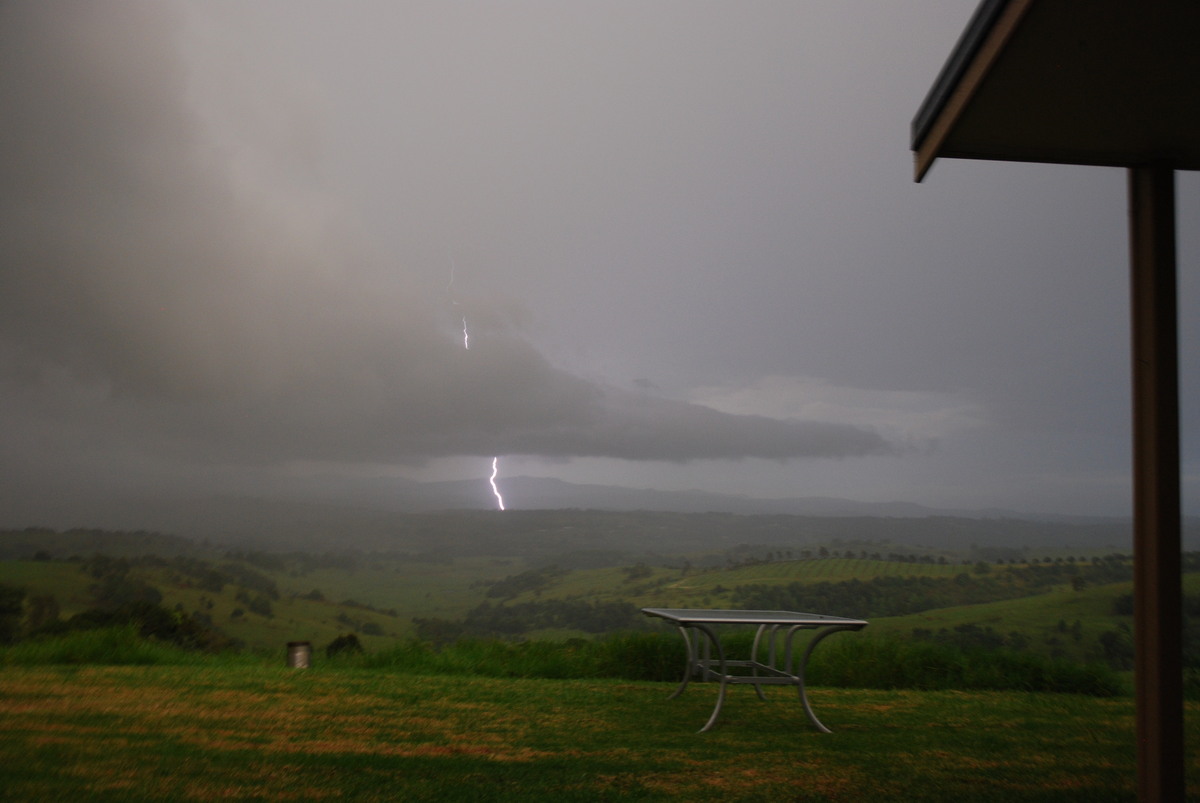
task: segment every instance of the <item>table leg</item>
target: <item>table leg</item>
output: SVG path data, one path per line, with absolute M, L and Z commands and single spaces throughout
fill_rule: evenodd
M 768 645 L 768 666 L 775 667 L 776 643 L 776 637 L 778 626 L 765 624 L 758 627 L 751 650 L 750 659 L 753 664 L 757 664 L 760 645 L 763 635 L 769 628 Z M 766 700 L 760 684 L 753 684 L 757 694 L 760 700 Z M 752 676 L 758 677 L 758 672 L 757 666 L 752 666 Z
M 694 628 L 704 633 L 712 647 L 716 650 L 720 667 L 719 678 L 719 688 L 718 697 L 713 711 L 708 721 L 699 732 L 703 733 L 711 729 L 716 722 L 718 718 L 725 699 L 728 674 L 728 668 L 724 651 L 715 633 L 709 628 L 702 624 L 693 624 Z M 706 665 L 706 677 L 708 670 Z
M 806 693 L 805 676 L 809 659 L 814 649 L 819 642 L 833 633 L 845 630 L 858 630 L 859 626 L 833 626 L 824 629 L 815 634 L 807 646 L 802 658 L 797 675 L 798 683 L 798 690 L 806 713 L 811 723 L 820 731 L 826 733 L 832 732 L 819 721 L 812 709 Z M 791 638 L 795 631 L 802 628 L 794 628 L 788 637 L 789 670 L 790 672 L 790 646 Z
M 677 626 L 684 640 L 687 654 L 684 674 L 681 682 L 674 692 L 667 699 L 673 699 L 679 696 L 687 687 L 696 668 L 697 657 L 696 648 L 685 627 Z

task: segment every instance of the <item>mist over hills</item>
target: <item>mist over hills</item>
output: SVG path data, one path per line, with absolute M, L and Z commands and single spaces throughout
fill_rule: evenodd
M 647 511 L 693 513 L 718 512 L 748 515 L 761 514 L 823 515 L 925 516 L 934 513 L 932 509 L 904 502 L 870 503 L 827 497 L 801 497 L 770 499 L 697 491 L 671 491 L 592 484 L 576 484 L 552 478 L 519 476 L 505 479 L 501 486 L 506 505 L 510 510 L 563 509 L 579 509 L 621 511 Z M 421 504 L 432 506 L 425 508 L 495 509 L 495 501 L 486 483 L 473 480 L 422 484 L 420 491 L 429 496 L 408 506 L 411 510 Z M 437 505 L 438 499 L 458 503 Z
M 501 486 L 508 510 L 499 512 L 487 480 L 424 483 L 390 478 L 349 484 L 317 476 L 300 487 L 252 494 L 197 493 L 191 497 L 122 493 L 114 489 L 66 498 L 47 493 L 6 500 L 0 515 L 0 528 L 146 530 L 254 548 L 318 551 L 347 549 L 497 554 L 532 550 L 547 555 L 594 549 L 678 553 L 748 544 L 773 544 L 883 542 L 965 551 L 975 546 L 1088 546 L 1128 550 L 1132 531 L 1129 520 L 1035 516 L 1009 511 L 940 510 L 904 502 L 870 503 L 824 497 L 766 499 L 698 492 L 675 492 L 570 483 L 552 478 L 508 477 Z M 1197 522 L 1185 527 L 1185 539 L 1196 542 Z
M 396 513 L 427 513 L 443 511 L 496 511 L 496 501 L 486 478 L 423 483 L 401 478 L 346 478 L 332 475 L 307 477 L 282 488 L 208 490 L 155 494 L 113 486 L 82 492 L 53 488 L 50 483 L 24 488 L 0 502 L 0 527 L 43 526 L 57 528 L 159 529 L 203 538 L 222 532 L 254 530 L 266 522 L 293 520 L 309 530 L 327 518 L 339 521 L 341 530 L 350 519 L 368 528 Z M 576 484 L 552 478 L 518 476 L 504 479 L 499 485 L 508 511 L 559 510 L 624 511 L 849 517 L 920 518 L 932 516 L 1021 519 L 1086 523 L 1121 522 L 1105 517 L 1046 516 L 999 509 L 977 510 L 937 509 L 909 502 L 866 502 L 823 496 L 764 498 L 697 491 L 672 491 L 592 484 Z
M 1032 514 L 1010 509 L 960 509 L 936 508 L 905 501 L 871 502 L 828 496 L 803 496 L 767 498 L 699 491 L 672 491 L 609 485 L 572 483 L 554 478 L 517 476 L 497 481 L 508 510 L 558 510 L 641 511 L 685 513 L 728 513 L 745 515 L 860 516 L 905 518 L 935 516 L 957 516 L 969 518 L 1012 518 L 1082 523 L 1115 521 L 1111 517 Z M 425 512 L 455 510 L 497 510 L 497 504 L 486 478 L 435 482 L 419 482 L 395 478 L 347 481 L 341 478 L 325 477 L 313 480 L 303 495 L 304 500 L 398 512 Z

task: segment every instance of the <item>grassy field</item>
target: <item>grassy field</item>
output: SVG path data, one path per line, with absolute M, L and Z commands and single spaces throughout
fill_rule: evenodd
M 380 647 L 413 634 L 412 618 L 434 616 L 457 618 L 484 599 L 485 589 L 478 583 L 526 568 L 520 559 L 461 558 L 443 563 L 435 563 L 384 558 L 358 568 L 322 568 L 302 573 L 255 569 L 278 585 L 280 598 L 272 602 L 273 615 L 267 618 L 248 611 L 235 618 L 233 612 L 247 606 L 235 599 L 238 588 L 232 583 L 219 592 L 204 591 L 187 582 L 172 581 L 169 567 L 135 566 L 129 576 L 149 583 L 162 592 L 164 607 L 205 613 L 221 631 L 255 649 L 273 650 L 290 640 L 305 639 L 324 645 L 342 633 L 356 632 L 368 647 Z M 23 587 L 32 595 L 53 595 L 60 606 L 62 618 L 68 618 L 94 605 L 88 588 L 96 582 L 74 561 L 0 561 L 0 584 Z M 383 635 L 366 635 L 362 629 L 372 623 Z M 341 604 L 349 600 L 380 610 L 376 611 Z M 303 598 L 315 590 L 322 592 L 323 601 Z M 397 616 L 386 615 L 386 610 L 396 610 Z
M 1132 625 L 1132 616 L 1118 616 L 1112 611 L 1115 597 L 1132 592 L 1132 583 L 1118 583 L 1085 588 L 1079 591 L 1069 589 L 1054 589 L 1038 595 L 996 602 L 939 609 L 898 617 L 883 617 L 870 620 L 871 635 L 908 635 L 917 627 L 934 631 L 944 628 L 950 630 L 963 625 L 990 627 L 1001 635 L 1017 631 L 1030 639 L 1030 650 L 1058 655 L 1075 660 L 1095 660 L 1099 634 L 1122 622 Z M 1072 627 L 1077 620 L 1080 639 L 1059 630 L 1060 622 Z
M 526 571 L 529 564 L 518 558 L 473 557 L 433 562 L 387 557 L 360 561 L 356 567 L 322 566 L 306 571 L 255 569 L 278 585 L 280 596 L 271 602 L 272 616 L 259 615 L 237 600 L 238 586 L 229 583 L 221 592 L 206 592 L 165 566 L 139 565 L 129 575 L 161 589 L 163 607 L 202 613 L 227 634 L 256 650 L 273 651 L 288 641 L 302 639 L 324 646 L 340 635 L 355 631 L 368 649 L 378 649 L 415 634 L 412 617 L 457 619 L 487 598 L 488 583 Z M 572 571 L 553 575 L 544 587 L 516 595 L 512 603 L 575 599 L 593 602 L 627 602 L 636 606 L 679 607 L 721 607 L 729 605 L 731 590 L 741 585 L 833 582 L 880 577 L 949 578 L 972 569 L 961 565 L 834 558 L 769 562 L 704 572 L 644 566 Z M 1022 599 L 930 611 L 893 619 L 873 618 L 870 633 L 910 633 L 913 628 L 937 629 L 973 624 L 1003 633 L 1020 632 L 1030 637 L 1029 649 L 1079 660 L 1096 657 L 1098 635 L 1124 620 L 1111 612 L 1114 597 L 1129 590 L 1128 583 L 1072 589 L 1065 585 Z M 95 582 L 78 563 L 59 561 L 0 561 L 0 584 L 24 586 L 32 594 L 54 594 L 64 619 L 91 606 L 89 586 Z M 539 638 L 586 636 L 582 631 L 532 631 Z M 1185 575 L 1185 587 L 1191 594 L 1200 591 L 1200 574 Z M 1073 628 L 1068 634 L 1058 629 L 1060 621 Z M 352 600 L 375 609 L 343 604 Z M 320 599 L 307 598 L 318 590 Z
M 368 646 L 383 646 L 391 639 L 413 635 L 412 617 L 456 618 L 486 599 L 487 583 L 526 571 L 528 564 L 520 558 L 462 557 L 438 563 L 382 556 L 354 568 L 328 567 L 301 572 L 254 569 L 276 583 L 281 598 L 272 602 L 273 616 L 265 617 L 249 612 L 237 618 L 232 612 L 246 606 L 235 599 L 237 588 L 231 584 L 220 592 L 206 592 L 187 582 L 172 581 L 169 567 L 135 566 L 129 575 L 161 590 L 165 607 L 204 612 L 221 630 L 253 647 L 267 650 L 298 637 L 325 644 L 341 633 L 356 631 Z M 639 606 L 719 606 L 727 603 L 728 590 L 742 584 L 834 581 L 882 576 L 951 576 L 964 570 L 963 566 L 907 563 L 836 558 L 824 560 L 783 561 L 680 576 L 680 570 L 651 567 L 645 577 L 629 577 L 627 567 L 572 571 L 555 578 L 544 590 L 517 595 L 514 601 L 581 598 L 591 601 L 627 601 Z M 0 561 L 0 583 L 25 587 L 32 594 L 54 594 L 64 619 L 91 606 L 88 588 L 94 581 L 73 561 Z M 348 599 L 382 611 L 395 610 L 398 616 L 343 606 Z M 364 635 L 362 626 L 371 623 L 383 636 Z M 315 590 L 321 593 L 323 601 L 305 599 Z M 214 566 L 223 559 L 212 556 Z
M 0 584 L 27 588 L 33 594 L 53 594 L 58 601 L 64 614 L 71 615 L 87 608 L 90 604 L 89 586 L 93 581 L 84 574 L 77 563 L 41 561 L 0 561 Z
M 475 585 L 482 580 L 495 579 L 524 568 L 524 561 L 481 558 L 457 558 L 444 563 L 410 562 L 388 559 L 350 571 L 339 569 L 319 569 L 297 577 L 280 574 L 273 575 L 285 593 L 307 593 L 316 587 L 329 599 L 336 601 L 351 599 L 383 609 L 394 609 L 405 612 L 405 616 L 460 616 L 469 608 L 479 602 L 483 594 Z
M 1128 801 L 1134 799 L 1133 703 L 1127 698 L 1096 699 L 1076 695 L 816 689 L 810 693 L 817 713 L 836 732 L 827 736 L 810 730 L 795 696 L 776 689 L 761 703 L 748 688 L 734 688 L 714 732 L 695 734 L 711 710 L 716 688 L 702 685 L 669 702 L 670 684 L 606 680 L 556 681 L 412 675 L 320 665 L 306 672 L 273 666 L 213 662 L 188 666 L 0 668 L 0 787 L 10 799 L 181 799 L 509 801 L 710 800 L 761 801 Z M 1188 772 L 1190 792 L 1200 796 L 1200 763 L 1193 748 Z M 1191 746 L 1200 745 L 1199 709 L 1189 705 L 1188 736 Z
M 585 598 L 591 600 L 628 600 L 641 606 L 684 607 L 717 606 L 727 599 L 729 590 L 742 585 L 835 582 L 853 579 L 868 580 L 878 577 L 926 577 L 949 578 L 972 568 L 958 564 L 926 564 L 852 558 L 829 558 L 817 560 L 780 560 L 730 568 L 683 573 L 678 569 L 646 567 L 645 576 L 631 577 L 625 567 L 575 571 L 555 580 L 537 594 L 527 592 L 516 597 L 516 601 L 557 598 Z

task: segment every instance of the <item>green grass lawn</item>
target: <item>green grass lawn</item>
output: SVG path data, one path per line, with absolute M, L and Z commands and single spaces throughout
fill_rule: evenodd
M 1128 801 L 1134 799 L 1133 701 L 1127 698 L 1095 699 L 1076 695 L 816 689 L 810 694 L 818 714 L 834 734 L 811 731 L 795 696 L 777 688 L 761 703 L 748 688 L 733 688 L 714 732 L 697 734 L 713 705 L 716 687 L 694 684 L 680 699 L 666 700 L 673 684 L 601 680 L 557 681 L 409 675 L 320 665 L 306 672 L 275 666 L 213 662 L 203 665 L 135 667 L 0 667 L 0 787 L 9 799 L 356 799 L 455 801 L 604 800 L 874 801 Z M 1193 748 L 1188 769 L 1190 792 L 1200 795 L 1200 766 Z M 1198 708 L 1192 703 L 1187 724 L 1190 745 L 1199 745 Z

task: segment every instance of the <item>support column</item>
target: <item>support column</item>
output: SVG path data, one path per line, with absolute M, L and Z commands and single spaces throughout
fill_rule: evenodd
M 1137 740 L 1138 798 L 1144 802 L 1184 800 L 1185 791 L 1183 751 L 1180 475 L 1174 171 L 1169 167 L 1154 165 L 1129 169 L 1132 326 L 1134 523 L 1134 625 Z

